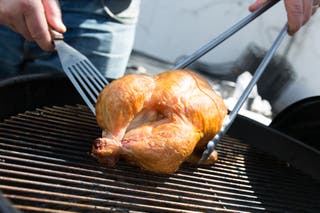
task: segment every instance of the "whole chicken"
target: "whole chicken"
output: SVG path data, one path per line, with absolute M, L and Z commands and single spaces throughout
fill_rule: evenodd
M 96 106 L 96 115 L 97 123 L 103 131 L 103 137 L 95 140 L 92 147 L 92 154 L 100 163 L 111 167 L 115 165 L 121 156 L 129 162 L 137 165 L 146 170 L 157 173 L 168 174 L 175 172 L 184 161 L 188 161 L 192 163 L 197 163 L 207 143 L 220 129 L 227 110 L 221 97 L 216 94 L 206 80 L 193 72 L 184 70 L 176 70 L 174 71 L 167 71 L 154 76 L 130 74 L 113 81 L 102 90 L 98 98 Z M 218 160 L 216 151 L 203 163 L 210 164 Z

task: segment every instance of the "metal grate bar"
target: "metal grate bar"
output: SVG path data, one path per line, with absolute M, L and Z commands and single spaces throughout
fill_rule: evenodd
M 121 190 L 120 186 L 126 189 L 139 189 L 139 191 L 145 191 L 148 193 L 157 194 L 156 192 L 152 192 L 153 188 L 150 186 L 138 185 L 131 183 L 119 181 L 120 182 L 115 184 L 113 180 L 106 178 L 98 176 L 94 176 L 94 177 L 83 174 L 74 174 L 69 172 L 59 171 L 52 171 L 47 169 L 28 166 L 26 165 L 20 166 L 10 163 L 6 163 L 5 167 L 8 169 L 15 167 L 19 168 L 19 169 L 28 171 L 33 174 L 45 174 L 55 176 L 72 178 L 76 178 L 80 180 L 86 181 L 90 181 L 95 180 L 99 183 L 106 185 L 110 184 L 109 187 Z M 158 195 L 162 195 L 166 194 L 169 196 L 175 195 L 176 191 L 183 195 L 187 197 L 191 197 L 192 199 L 203 198 L 207 199 L 211 197 L 211 195 L 207 195 L 202 193 L 193 192 L 188 190 L 184 191 L 176 189 L 172 190 L 173 189 L 162 188 L 158 187 Z M 255 204 L 260 204 L 260 202 L 253 200 L 248 200 L 237 198 L 220 197 L 223 199 L 237 201 L 247 203 Z M 200 203 L 205 201 L 199 200 Z M 110 185 L 113 183 L 114 186 Z M 0 163 L 2 166 L 4 165 Z
M 87 107 L 86 106 L 45 107 L 36 111 L 23 113 L 13 117 L 0 124 L 0 190 L 20 209 L 27 212 L 46 212 L 119 211 L 165 212 L 200 212 L 219 211 L 231 212 L 274 211 L 278 212 L 289 211 L 299 212 L 307 209 L 316 210 L 320 208 L 316 198 L 320 198 L 320 192 L 316 190 L 319 183 L 291 167 L 236 139 L 226 136 L 218 147 L 219 160 L 214 166 L 192 166 L 188 164 L 184 164 L 179 171 L 172 175 L 157 175 L 142 171 L 136 167 L 122 161 L 114 169 L 101 167 L 90 155 L 92 141 L 101 134 L 94 117 Z
M 186 181 L 194 181 L 194 174 L 198 174 L 205 178 L 203 179 L 207 179 L 209 180 L 205 180 L 210 183 L 212 180 L 215 184 L 228 185 L 241 189 L 241 188 L 244 190 L 253 188 L 249 185 L 249 180 L 244 180 L 240 178 L 228 177 L 229 175 L 225 172 L 224 175 L 213 174 L 209 174 L 198 172 L 189 173 L 182 171 L 183 173 L 175 175 L 173 176 L 178 176 L 178 178 L 182 178 Z M 69 158 L 67 157 L 75 154 L 79 156 L 83 156 L 83 152 L 75 152 L 74 150 L 70 150 L 61 148 L 56 148 L 52 150 L 51 146 L 47 145 L 38 144 L 34 144 L 31 142 L 24 142 L 26 141 L 21 142 L 20 140 L 9 139 L 10 143 L 11 141 L 11 146 L 14 146 L 14 150 L 19 148 L 13 145 L 15 144 L 17 145 L 22 144 L 26 147 L 29 146 L 30 148 L 38 150 L 42 150 L 54 151 L 59 153 L 59 155 L 64 155 L 65 158 Z M 77 160 L 81 160 L 81 157 L 77 158 L 75 159 Z M 0 137 L 0 139 L 4 139 L 2 138 Z M 88 148 L 90 147 L 89 145 Z M 185 173 L 187 174 L 182 174 Z
M 193 191 L 192 193 L 195 193 L 195 190 L 202 192 L 206 189 L 199 187 L 194 187 L 191 185 L 185 185 L 173 182 L 174 181 L 166 181 L 164 184 L 161 179 L 156 177 L 152 178 L 147 176 L 143 176 L 140 178 L 133 175 L 129 177 L 126 177 L 126 174 L 118 170 L 113 170 L 111 174 L 107 174 L 109 178 L 113 178 L 121 180 L 126 180 L 127 182 L 138 183 L 143 182 L 144 178 L 148 180 L 148 186 L 162 186 L 175 187 L 174 189 L 170 189 L 169 191 L 173 190 L 174 191 L 179 188 L 184 189 L 188 192 Z M 73 166 L 65 166 L 61 165 L 57 166 L 56 164 L 48 163 L 44 163 L 41 161 L 31 160 L 27 159 L 24 161 L 20 158 L 8 156 L 0 155 L 4 159 L 8 160 L 12 160 L 21 164 L 25 165 L 25 162 L 30 162 L 43 170 L 47 166 L 51 166 L 56 168 L 54 169 L 65 171 L 65 169 L 70 170 L 76 173 L 83 173 L 93 175 L 95 179 L 100 179 L 109 180 L 104 176 L 104 172 L 95 172 L 94 168 L 90 170 L 91 169 L 79 169 L 76 164 L 73 168 Z M 226 194 L 227 195 L 237 196 L 242 197 L 246 199 L 256 199 L 257 197 L 253 195 L 239 194 L 228 192 L 221 191 L 217 190 L 217 192 Z M 112 171 L 107 171 L 110 172 Z
M 224 177 L 224 179 L 227 179 L 227 181 L 240 182 L 244 182 L 240 180 L 242 179 L 237 179 Z M 214 175 L 212 176 L 211 174 L 210 178 L 216 178 L 219 177 Z M 240 186 L 245 187 L 245 185 L 237 184 L 237 186 Z M 62 151 L 64 150 L 58 149 L 56 150 L 58 151 Z M 248 180 L 244 181 L 246 183 L 249 181 L 246 181 Z M 36 146 L 40 146 L 40 148 L 42 147 L 39 145 Z M 78 153 L 76 154 L 80 154 L 82 153 Z M 201 175 L 205 175 L 207 174 L 203 174 Z M 41 146 L 43 147 L 44 147 L 46 146 Z M 15 140 L 10 140 L 13 141 Z M 28 143 L 23 143 L 26 144 Z M 74 153 L 69 153 L 72 154 Z
M 211 180 L 209 179 L 205 181 L 211 182 L 218 185 L 217 188 L 220 188 L 226 190 L 234 191 L 240 193 L 245 193 L 252 194 L 255 192 L 250 189 L 243 189 L 243 187 L 239 186 L 239 184 L 227 182 L 228 181 L 216 180 Z M 169 179 L 165 178 L 161 178 L 161 176 L 159 177 L 153 177 L 160 180 L 163 179 L 164 179 L 171 182 L 177 182 L 183 185 L 193 185 L 196 187 L 201 187 L 205 189 L 207 186 L 208 188 L 208 183 L 197 182 L 195 181 L 178 178 L 170 177 Z M 81 160 L 78 158 L 74 157 L 70 157 L 70 161 L 72 159 L 77 160 Z M 13 148 L 17 148 L 19 147 L 15 146 L 12 145 Z M 0 147 L 2 147 L 2 143 L 0 143 Z M 146 176 L 147 178 L 151 178 L 152 177 Z M 48 153 L 49 155 L 49 151 L 44 153 Z M 58 156 L 62 156 L 60 153 Z M 129 171 L 126 173 L 130 173 L 130 171 Z M 195 178 L 193 179 L 198 179 L 196 178 Z
M 199 199 L 194 197 L 180 196 L 174 195 L 161 193 L 138 189 L 130 188 L 122 188 L 99 183 L 100 184 L 89 183 L 84 181 L 72 180 L 67 180 L 64 178 L 54 177 L 50 177 L 42 175 L 37 174 L 33 174 L 25 172 L 20 172 L 10 171 L 10 175 L 16 174 L 23 178 L 22 182 L 28 182 L 25 180 L 29 178 L 32 180 L 38 179 L 42 179 L 42 178 L 46 180 L 46 187 L 57 187 L 48 183 L 52 181 L 64 183 L 64 186 L 59 185 L 59 189 L 67 187 L 69 191 L 70 190 L 74 191 L 78 194 L 84 190 L 78 188 L 77 185 L 83 185 L 87 190 L 85 193 L 91 192 L 94 193 L 112 197 L 112 199 L 121 199 L 122 201 L 128 199 L 135 199 L 136 202 L 151 202 L 159 205 L 168 206 L 172 205 L 178 207 L 186 209 L 194 209 L 193 204 L 197 204 L 197 209 L 202 210 L 210 210 L 210 205 L 215 204 L 219 205 L 222 204 L 228 206 L 257 209 L 264 210 L 260 207 L 254 207 L 251 202 L 251 206 L 246 206 L 239 204 L 235 204 L 224 202 L 213 201 L 210 199 Z M 44 181 L 32 181 L 31 184 L 42 185 Z M 178 200 L 185 200 L 187 204 L 181 204 Z M 15 183 L 21 181 L 21 179 L 14 179 Z M 94 188 L 94 190 L 90 190 L 87 188 Z M 1 171 L 4 173 L 9 172 L 9 171 Z M 6 181 L 11 181 L 7 179 Z M 31 177 L 24 177 L 29 176 Z
M 34 120 L 30 121 L 27 120 L 14 117 L 10 120 L 5 122 L 7 123 L 2 126 L 9 125 L 14 126 L 13 130 L 17 129 L 22 126 L 25 130 L 27 126 L 29 129 L 29 130 L 33 128 L 38 128 L 36 129 L 41 130 L 49 132 L 54 132 L 52 131 L 62 134 L 66 134 L 72 138 L 77 138 L 83 140 L 87 140 L 92 138 L 93 134 L 90 135 L 82 133 L 75 132 L 71 132 L 70 129 L 56 127 L 54 126 L 49 126 L 45 125 L 45 123 L 38 122 Z M 98 130 L 97 133 L 94 135 L 97 136 Z
M 44 108 L 42 109 L 37 109 L 37 112 L 45 116 L 50 116 L 57 119 L 65 118 L 65 121 L 73 123 L 75 123 L 75 120 L 81 124 L 87 127 L 91 127 L 96 128 L 97 126 L 95 119 L 89 119 L 76 113 L 71 113 L 67 111 L 52 110 L 48 110 Z M 72 122 L 73 120 L 74 122 Z
M 78 180 L 84 178 L 84 180 L 86 184 L 89 178 L 90 180 L 90 177 L 83 175 L 74 175 L 70 173 L 66 172 L 50 172 L 50 170 L 45 170 L 36 168 L 32 168 L 24 165 L 25 166 L 20 166 L 21 171 L 22 170 L 26 170 L 30 171 L 31 169 L 32 173 L 30 174 L 37 174 L 34 178 L 38 178 L 42 176 L 38 173 L 46 172 L 44 173 L 50 173 L 51 176 L 47 177 L 47 178 L 56 180 L 60 178 L 57 177 L 57 173 L 60 176 L 64 177 L 73 178 L 70 180 Z M 139 185 L 139 191 L 146 194 L 153 194 L 157 197 L 160 197 L 164 195 L 167 197 L 170 197 L 171 194 L 166 193 L 168 194 L 165 195 L 164 192 L 155 193 L 155 192 L 151 193 L 150 190 L 152 189 L 151 187 L 147 188 L 141 187 Z M 234 202 L 240 202 L 249 203 L 253 205 L 254 203 L 258 204 L 261 202 L 255 201 L 244 200 L 239 199 L 222 197 L 218 196 L 220 199 L 225 200 L 231 200 Z M 114 187 L 107 184 L 102 184 L 102 182 L 106 182 L 104 178 L 100 178 L 94 177 L 97 182 L 98 182 L 99 186 L 103 186 L 107 188 L 111 188 Z M 198 204 L 199 203 L 204 202 L 203 200 L 204 198 L 208 199 L 210 197 L 200 197 L 200 199 L 196 199 L 197 195 L 190 192 L 189 196 L 192 196 L 191 200 L 196 200 Z M 6 163 L 7 165 L 8 166 L 13 167 L 17 167 L 16 164 L 11 164 Z M 71 181 L 67 179 L 66 182 L 74 182 L 76 181 Z M 124 187 L 124 188 L 128 189 L 128 185 Z M 115 189 L 122 190 L 119 187 Z M 132 191 L 131 191 L 132 194 L 134 192 Z M 128 193 L 130 193 L 130 190 L 129 191 Z M 55 178 L 50 178 L 53 177 Z M 124 186 L 119 186 L 122 187 Z
M 130 195 L 123 193 L 117 193 L 111 192 L 106 189 L 100 190 L 102 189 L 95 189 L 99 187 L 94 187 L 94 185 L 92 189 L 87 188 L 83 188 L 66 185 L 48 183 L 37 181 L 28 180 L 16 178 L 4 178 L 9 182 L 11 181 L 16 183 L 17 185 L 22 184 L 28 184 L 33 186 L 33 188 L 40 188 L 48 190 L 46 191 L 55 190 L 61 190 L 68 191 L 71 193 L 80 194 L 84 196 L 88 194 L 92 194 L 93 193 L 97 196 L 102 197 L 107 200 L 110 204 L 116 204 L 121 202 L 121 205 L 126 204 L 125 206 L 130 205 L 130 207 L 137 208 L 145 207 L 145 208 L 157 210 L 169 210 L 171 211 L 175 209 L 169 206 L 174 206 L 178 208 L 182 208 L 186 210 L 194 210 L 198 209 L 198 211 L 202 209 L 203 210 L 210 210 L 210 207 L 206 206 L 197 205 L 197 207 L 191 204 L 185 203 L 176 202 L 168 200 L 162 200 L 155 198 L 144 196 L 145 197 L 140 196 L 140 197 L 134 195 Z M 147 204 L 152 202 L 153 206 L 149 205 Z M 130 203 L 130 201 L 135 201 L 135 203 Z
M 149 190 L 155 186 L 157 186 L 157 189 L 165 190 L 175 192 L 190 194 L 199 194 L 206 197 L 212 195 L 207 195 L 204 193 L 206 189 L 202 187 L 195 187 L 191 185 L 185 185 L 171 181 L 166 181 L 164 184 L 161 179 L 157 178 L 154 180 L 148 180 L 152 178 L 143 175 L 140 179 L 136 177 L 127 177 L 122 173 L 118 171 L 115 171 L 111 174 L 106 177 L 104 176 L 105 172 L 103 173 L 95 173 L 94 170 L 87 169 L 85 170 L 76 168 L 78 167 L 62 166 L 58 167 L 54 164 L 47 163 L 43 163 L 40 161 L 31 160 L 27 160 L 27 162 L 31 162 L 36 165 L 40 168 L 46 166 L 41 169 L 47 170 L 43 168 L 49 165 L 57 168 L 56 169 L 60 171 L 65 172 L 66 169 L 70 171 L 70 170 L 77 174 L 81 174 L 80 177 L 84 177 L 100 181 L 109 182 L 113 182 L 113 184 L 122 184 L 129 185 L 133 184 L 137 187 L 137 183 L 147 182 L 149 185 L 142 185 L 138 187 L 147 188 L 145 189 Z M 215 190 L 215 192 L 221 193 L 226 195 L 230 195 L 235 197 L 239 196 L 240 198 L 247 199 L 256 199 L 257 197 L 253 195 L 239 194 L 229 192 L 225 192 L 221 190 Z M 21 162 L 24 160 L 14 157 L 5 157 L 1 156 L 8 161 L 10 160 L 14 162 L 17 162 L 26 166 L 26 163 Z M 93 175 L 93 177 L 87 177 L 87 174 Z M 120 182 L 114 183 L 114 179 L 118 180 Z M 171 186 L 173 188 L 167 188 Z M 245 202 L 250 202 L 249 200 Z M 122 181 L 125 180 L 125 182 Z
M 54 181 L 55 180 L 57 179 L 57 176 L 56 175 L 52 176 Z M 36 173 L 35 177 L 39 177 L 39 175 L 40 174 Z M 233 199 L 233 202 L 238 201 L 235 199 Z M 24 165 L 22 168 L 26 168 Z M 49 181 L 44 181 L 47 182 Z M 98 184 L 97 182 L 96 184 Z M 125 186 L 124 188 L 126 188 Z M 221 199 L 223 199 L 222 197 Z M 72 178 L 72 177 L 71 176 L 71 178 Z M 74 177 L 73 176 L 73 178 L 74 178 Z M 103 179 L 103 178 L 102 177 L 102 179 Z M 100 185 L 100 184 L 99 183 L 99 185 Z M 205 189 L 204 188 L 204 190 L 205 190 Z M 148 189 L 148 191 L 149 191 L 149 190 Z
M 12 135 L 12 137 L 15 136 L 15 138 L 20 139 L 29 139 L 25 141 L 30 141 L 29 145 L 31 145 L 32 146 L 35 141 L 41 142 L 47 144 L 45 145 L 47 146 L 42 145 L 42 147 L 51 147 L 50 145 L 54 144 L 56 147 L 62 146 L 61 147 L 60 150 L 57 148 L 57 152 L 58 151 L 62 151 L 66 150 L 64 148 L 65 145 L 60 143 L 47 142 L 46 140 L 39 140 L 35 138 L 23 138 L 23 134 L 27 133 L 24 131 L 20 131 L 19 134 L 16 133 L 16 134 Z M 227 180 L 229 180 L 235 182 L 241 182 L 248 183 L 248 180 L 242 180 L 239 175 L 228 178 L 229 174 L 229 171 L 225 171 L 227 172 L 210 175 L 210 178 L 214 178 L 218 177 L 217 175 L 219 175 Z M 5 135 L 3 136 L 9 137 L 10 135 L 10 133 L 4 133 L 4 130 L 0 135 Z M 201 175 L 207 175 L 208 177 L 208 173 L 211 171 L 209 169 L 206 173 L 202 173 L 204 174 L 198 173 Z M 283 184 L 289 183 L 288 182 L 289 180 L 288 179 L 284 180 L 282 179 L 284 183 Z M 80 154 L 82 153 L 78 153 L 73 152 L 69 154 Z M 79 146 L 77 146 L 73 149 L 78 149 Z M 23 143 L 26 145 L 29 143 L 25 142 Z M 73 147 L 68 144 L 70 148 L 72 148 Z M 42 127 L 40 126 L 35 126 L 40 128 Z M 92 140 L 95 138 L 93 137 L 90 139 Z M 214 169 L 213 171 L 215 173 L 217 173 Z M 37 146 L 41 147 L 38 143 Z M 74 142 L 74 144 L 77 144 L 77 142 Z M 10 132 L 12 131 L 10 130 L 9 130 Z M 18 137 L 17 135 L 18 135 L 20 136 Z
M 77 213 L 74 211 L 68 211 L 60 210 L 52 208 L 50 209 L 46 208 L 36 207 L 25 205 L 14 205 L 14 207 L 26 212 L 32 212 L 49 213 Z
M 66 121 L 61 121 L 61 119 L 55 119 L 49 118 L 45 116 L 35 116 L 33 112 L 27 112 L 23 114 L 18 114 L 19 118 L 24 118 L 30 120 L 37 120 L 42 121 L 48 123 L 47 125 L 56 125 L 61 127 L 59 128 L 70 128 L 74 130 L 75 132 L 76 133 L 80 131 L 80 132 L 91 135 L 93 131 L 94 132 L 97 131 L 97 127 L 87 128 L 89 127 L 82 126 L 73 122 L 72 123 L 65 120 Z

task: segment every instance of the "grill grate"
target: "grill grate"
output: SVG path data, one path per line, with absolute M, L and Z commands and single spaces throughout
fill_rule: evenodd
M 78 106 L 46 107 L 14 116 L 0 124 L 0 189 L 7 198 L 11 200 L 15 207 L 25 212 L 90 212 L 109 211 L 126 212 L 130 211 L 139 212 L 208 212 L 212 211 L 239 212 L 269 211 L 310 212 L 316 212 L 320 207 L 319 201 L 320 197 L 320 183 L 314 180 L 286 164 L 234 138 L 226 136 L 218 146 L 219 160 L 214 166 L 193 166 L 185 163 L 179 171 L 172 175 L 157 175 L 145 172 L 121 160 L 115 169 L 101 167 L 90 155 L 91 142 L 101 134 L 94 117 L 86 106 Z

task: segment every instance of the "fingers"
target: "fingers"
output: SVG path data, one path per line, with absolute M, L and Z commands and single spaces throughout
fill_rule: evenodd
M 26 39 L 31 40 L 32 40 L 32 38 L 25 24 L 25 21 L 23 13 L 19 11 L 21 11 L 22 5 L 17 5 L 17 4 L 15 0 L 9 1 L 0 0 L 0 24 L 2 24 L 23 35 Z
M 18 28 L 20 33 L 24 36 L 25 39 L 29 41 L 33 41 L 32 35 L 30 34 L 29 30 L 26 26 L 26 22 L 24 16 L 22 21 L 21 19 L 21 22 L 18 22 L 17 27 Z
M 249 11 L 252 12 L 256 10 L 262 6 L 266 1 L 267 3 L 267 0 L 256 0 L 251 6 L 250 4 Z
M 18 21 L 14 21 L 12 24 L 11 22 L 11 28 L 16 32 L 20 33 L 25 39 L 29 41 L 33 41 L 32 37 L 26 25 L 25 20 L 23 16 L 20 16 L 16 17 L 16 19 Z
M 24 10 L 24 14 L 26 25 L 29 31 L 32 38 L 42 49 L 47 51 L 51 50 L 55 49 L 54 48 L 51 42 L 51 36 L 49 32 L 48 25 L 46 19 L 45 12 L 42 4 L 41 1 L 28 1 L 33 3 L 25 5 L 26 7 Z
M 57 0 L 0 0 L 0 23 L 10 28 L 25 37 L 27 40 L 34 41 L 44 50 L 55 50 L 51 42 L 52 39 L 48 27 L 49 25 L 58 32 L 62 33 L 66 31 L 66 27 L 62 23 L 60 7 Z
M 66 28 L 62 21 L 62 16 L 58 0 L 42 0 L 46 16 L 46 18 L 50 27 L 51 27 L 55 30 L 61 33 L 64 33 L 66 30 Z
M 304 7 L 303 24 L 303 25 L 309 21 L 309 20 L 312 15 L 313 0 L 304 0 L 303 3 L 304 3 L 303 7 Z
M 287 11 L 288 23 L 288 32 L 291 36 L 295 33 L 308 21 L 312 14 L 312 10 L 313 0 L 286 0 L 285 2 L 285 6 Z
M 291 36 L 292 35 L 298 31 L 304 24 L 308 22 L 310 18 L 316 11 L 319 8 L 320 0 L 285 0 L 285 5 L 287 13 L 288 23 L 288 32 Z M 248 8 L 251 12 L 256 10 L 262 6 L 267 0 L 257 0 Z
M 316 12 L 319 7 L 320 3 L 320 0 L 314 0 L 312 8 L 312 15 Z
M 298 31 L 303 24 L 303 12 L 304 14 L 303 6 L 304 8 L 303 0 L 286 0 L 285 2 L 285 6 L 287 11 L 288 25 L 288 33 L 291 35 Z

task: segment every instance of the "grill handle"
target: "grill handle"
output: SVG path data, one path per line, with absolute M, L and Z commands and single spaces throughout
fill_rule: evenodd
M 177 69 L 181 69 L 185 68 L 214 48 L 230 37 L 252 21 L 281 0 L 270 0 L 265 3 L 265 4 L 255 11 L 251 13 L 227 30 L 203 46 L 201 47 L 189 56 L 179 62 L 175 65 L 173 69 L 175 70 Z
M 263 59 L 261 63 L 255 72 L 251 80 L 244 91 L 231 112 L 226 117 L 224 121 L 221 129 L 212 140 L 208 142 L 207 147 L 207 148 L 203 153 L 202 157 L 199 162 L 200 163 L 206 160 L 210 155 L 216 147 L 220 140 L 225 134 L 232 124 L 236 117 L 243 104 L 247 99 L 251 91 L 263 73 L 276 51 L 280 45 L 283 39 L 286 35 L 287 34 L 288 26 L 289 25 L 285 24 L 278 36 L 267 53 Z

